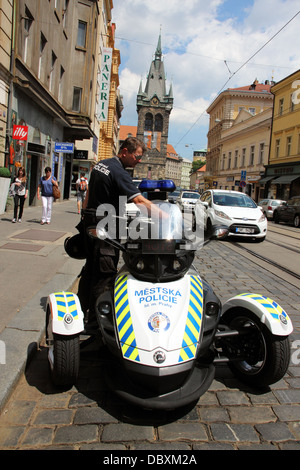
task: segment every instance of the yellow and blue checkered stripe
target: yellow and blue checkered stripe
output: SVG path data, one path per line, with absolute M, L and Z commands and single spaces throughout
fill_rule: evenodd
M 117 325 L 120 343 L 122 351 L 123 356 L 128 359 L 133 361 L 140 362 L 140 360 L 136 343 L 136 340 L 131 317 L 128 297 L 127 280 L 127 275 L 123 275 L 116 279 L 115 286 L 115 308 Z
M 288 315 L 286 313 L 276 302 L 269 298 L 265 296 L 263 296 L 256 294 L 244 293 L 237 296 L 240 297 L 245 297 L 250 298 L 256 301 L 261 305 L 267 309 L 270 314 L 274 319 L 279 320 L 281 315 L 287 319 L 288 319 Z
M 186 325 L 182 345 L 179 356 L 178 363 L 185 361 L 193 359 L 195 357 L 197 349 L 197 344 L 199 340 L 203 311 L 203 288 L 201 279 L 197 276 L 190 276 L 190 297 Z
M 58 292 L 60 293 L 55 293 L 54 295 L 56 302 L 58 314 L 58 321 L 62 321 L 64 317 L 67 312 L 71 314 L 75 320 L 76 319 L 78 318 L 78 314 L 76 302 L 75 298 L 73 293 L 65 292 Z

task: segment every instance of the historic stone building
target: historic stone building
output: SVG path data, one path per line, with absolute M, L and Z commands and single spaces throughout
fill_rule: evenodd
M 172 84 L 167 94 L 166 87 L 166 82 L 164 64 L 162 59 L 161 36 L 159 38 L 154 59 L 151 64 L 144 91 L 142 91 L 142 81 L 137 96 L 137 104 L 138 122 L 137 137 L 145 142 L 147 148 L 147 152 L 138 166 L 139 177 L 155 179 L 164 178 L 166 165 L 169 124 L 169 119 L 173 106 L 173 101 Z

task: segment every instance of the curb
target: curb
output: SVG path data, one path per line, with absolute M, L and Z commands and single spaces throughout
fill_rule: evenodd
M 72 260 L 68 260 L 63 267 L 63 272 L 58 273 L 46 284 L 37 293 L 15 316 L 0 334 L 0 344 L 4 346 L 5 354 L 5 364 L 0 363 L 1 382 L 0 383 L 0 412 L 3 409 L 26 367 L 36 352 L 45 332 L 45 309 L 48 295 L 53 292 L 72 290 L 78 278 L 78 274 L 72 273 Z

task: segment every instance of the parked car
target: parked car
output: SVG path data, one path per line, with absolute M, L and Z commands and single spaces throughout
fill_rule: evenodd
M 177 200 L 180 194 L 180 191 L 176 190 L 168 194 L 168 201 L 171 202 L 176 203 Z
M 188 211 L 193 211 L 194 208 L 197 201 L 200 197 L 199 193 L 195 191 L 184 191 L 186 190 L 182 191 L 177 199 L 177 203 L 179 206 L 181 210 Z
M 288 223 L 292 223 L 296 227 L 300 227 L 300 196 L 294 196 L 286 202 L 276 208 L 274 212 L 273 218 L 275 223 L 283 222 Z
M 258 205 L 261 209 L 265 215 L 268 219 L 273 219 L 273 215 L 275 208 L 285 202 L 284 200 L 276 199 L 264 199 L 259 202 Z
M 238 236 L 248 238 L 252 238 L 259 242 L 265 239 L 267 232 L 267 219 L 255 202 L 247 195 L 241 192 L 226 190 L 207 190 L 201 196 L 195 207 L 195 215 L 193 221 L 195 227 L 195 223 L 204 225 L 204 230 L 210 232 L 213 226 L 220 225 L 229 227 L 229 237 Z

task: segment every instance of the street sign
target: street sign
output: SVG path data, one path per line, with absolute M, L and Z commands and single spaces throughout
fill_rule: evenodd
M 12 137 L 14 140 L 27 141 L 28 137 L 28 126 L 14 125 L 13 126 L 13 133 Z
M 74 153 L 74 144 L 72 143 L 65 143 L 55 142 L 55 152 L 60 153 Z
M 246 186 L 246 182 L 243 180 L 244 181 L 240 181 L 240 187 L 245 187 Z
M 241 173 L 241 180 L 246 180 L 246 170 L 242 170 Z

